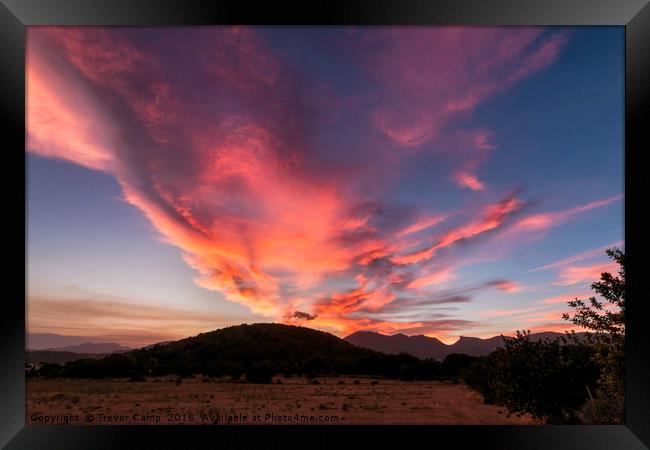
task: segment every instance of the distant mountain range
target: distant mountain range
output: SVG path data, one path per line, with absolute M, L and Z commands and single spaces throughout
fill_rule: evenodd
M 26 352 L 26 363 L 32 363 L 43 362 L 62 364 L 71 361 L 88 358 L 93 359 L 100 358 L 110 354 L 127 352 L 132 349 L 122 346 L 116 343 L 85 343 L 81 344 L 57 348 L 48 348 L 41 350 L 28 349 Z
M 101 341 L 100 339 L 89 336 L 72 336 L 49 333 L 26 333 L 26 348 L 30 350 L 43 350 L 47 349 L 60 348 L 88 343 Z
M 474 337 L 460 337 L 458 341 L 450 345 L 446 344 L 435 338 L 422 335 L 408 336 L 403 334 L 385 335 L 376 332 L 360 331 L 347 336 L 344 340 L 354 345 L 388 354 L 408 353 L 419 358 L 434 358 L 442 361 L 450 353 L 461 353 L 473 356 L 483 356 L 488 354 L 504 344 L 503 336 L 496 336 L 486 339 L 482 339 Z M 564 335 L 563 333 L 551 332 L 542 332 L 529 335 L 532 341 L 547 339 L 554 339 Z M 586 333 L 575 333 L 580 336 Z
M 49 348 L 44 350 L 76 353 L 97 354 L 102 354 L 118 352 L 125 352 L 131 350 L 130 348 L 122 346 L 116 343 L 97 343 L 88 342 L 80 344 L 67 346 L 58 348 Z
M 132 349 L 113 342 L 102 342 L 101 338 L 88 336 L 71 336 L 48 333 L 28 333 L 26 336 L 26 347 L 29 351 L 42 350 L 66 352 L 95 354 L 96 353 L 111 353 L 117 351 L 127 351 Z

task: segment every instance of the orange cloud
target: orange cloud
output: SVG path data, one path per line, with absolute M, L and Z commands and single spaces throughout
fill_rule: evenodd
M 589 331 L 584 328 L 565 321 L 563 322 L 559 321 L 543 322 L 539 322 L 533 325 L 525 327 L 525 329 L 529 330 L 533 333 L 552 331 L 553 332 L 564 333 L 573 331 L 578 332 L 582 332 Z
M 45 50 L 31 47 L 26 57 L 27 94 L 26 99 L 26 146 L 28 150 L 45 157 L 63 159 L 96 170 L 109 171 L 113 162 L 113 149 L 110 144 L 113 133 L 108 116 L 100 109 L 96 108 L 89 96 L 89 92 L 80 87 L 71 87 L 67 78 L 49 66 Z M 97 133 L 98 128 L 102 128 L 102 133 Z

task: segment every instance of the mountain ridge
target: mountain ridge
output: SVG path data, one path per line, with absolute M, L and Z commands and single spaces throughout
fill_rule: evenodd
M 66 346 L 62 347 L 48 348 L 42 350 L 48 351 L 61 352 L 87 354 L 103 354 L 117 352 L 125 352 L 133 349 L 125 347 L 117 343 L 109 342 L 86 342 L 79 344 Z
M 388 354 L 406 353 L 421 358 L 434 358 L 442 361 L 450 353 L 461 353 L 473 356 L 485 356 L 504 344 L 504 338 L 511 337 L 500 335 L 485 339 L 467 336 L 460 336 L 458 340 L 452 344 L 447 344 L 434 337 L 422 335 L 407 336 L 403 334 L 387 335 L 370 331 L 356 331 L 342 339 L 354 345 Z M 545 339 L 553 339 L 566 335 L 563 333 L 549 331 L 545 332 L 532 333 L 529 338 L 534 341 Z M 580 337 L 586 333 L 576 333 Z

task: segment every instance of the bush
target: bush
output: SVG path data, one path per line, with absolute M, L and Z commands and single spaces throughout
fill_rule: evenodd
M 145 381 L 145 377 L 138 373 L 133 373 L 129 378 L 129 382 L 143 382 Z
M 589 331 L 587 342 L 594 350 L 593 358 L 600 369 L 598 388 L 600 399 L 623 399 L 625 389 L 624 377 L 625 369 L 625 325 L 626 261 L 625 254 L 619 249 L 614 248 L 606 250 L 607 255 L 619 265 L 618 275 L 605 272 L 601 273 L 600 280 L 592 283 L 591 288 L 599 295 L 584 299 L 575 298 L 567 304 L 573 308 L 573 312 L 563 314 L 564 319 Z M 624 419 L 623 409 L 619 409 L 620 414 L 614 423 L 622 423 Z
M 312 379 L 320 375 L 323 375 L 326 370 L 326 364 L 321 358 L 317 357 L 311 357 L 305 361 L 302 366 L 302 372 L 308 377 L 306 378 Z
M 273 374 L 271 368 L 267 365 L 261 364 L 257 364 L 250 367 L 246 374 L 246 379 L 249 383 L 262 384 L 267 384 L 272 382 L 272 376 Z
M 559 340 L 531 342 L 527 334 L 518 334 L 517 338 L 507 340 L 504 348 L 498 348 L 484 360 L 468 368 L 466 380 L 470 387 L 483 395 L 485 402 L 506 406 L 511 413 L 528 413 L 541 422 L 557 424 L 579 423 L 578 412 L 588 398 L 587 386 L 594 386 L 599 376 L 599 369 L 592 359 L 593 349 L 586 345 L 575 344 L 569 345 L 560 345 Z
M 493 381 L 491 369 L 487 361 L 487 358 L 480 358 L 472 363 L 467 369 L 465 373 L 465 382 L 472 388 L 482 394 L 484 403 L 489 404 L 493 404 L 495 401 L 495 389 L 492 383 Z
M 625 408 L 624 397 L 619 395 L 607 395 L 603 392 L 598 392 L 596 397 L 587 401 L 578 414 L 583 424 L 597 425 L 602 424 L 621 424 L 625 415 Z
M 56 377 L 62 372 L 63 368 L 61 365 L 53 363 L 44 363 L 38 371 L 38 376 L 51 377 Z
M 440 367 L 440 374 L 444 377 L 452 379 L 454 383 L 458 383 L 462 379 L 464 379 L 466 371 L 472 363 L 476 361 L 478 357 L 471 356 L 466 354 L 452 353 L 446 356 Z

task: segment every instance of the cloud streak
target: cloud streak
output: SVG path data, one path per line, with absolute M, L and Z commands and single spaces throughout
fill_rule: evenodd
M 591 283 L 600 279 L 601 274 L 605 272 L 616 274 L 618 270 L 617 264 L 613 262 L 609 262 L 607 263 L 596 264 L 584 266 L 571 266 L 562 269 L 555 284 L 564 286 L 573 285 L 583 282 Z
M 623 247 L 623 241 L 618 241 L 614 243 L 584 252 L 565 258 L 553 262 L 530 270 L 532 272 L 546 270 L 556 268 L 577 262 L 587 259 L 598 257 L 602 257 L 605 253 L 605 249 Z

